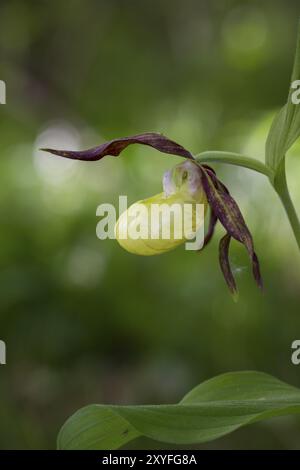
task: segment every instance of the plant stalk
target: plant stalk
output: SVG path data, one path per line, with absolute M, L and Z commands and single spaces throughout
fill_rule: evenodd
M 278 168 L 273 182 L 271 182 L 279 197 L 283 205 L 287 215 L 295 237 L 300 250 L 300 224 L 298 216 L 290 196 L 287 183 L 286 177 L 285 162 L 285 158 L 283 158 Z
M 284 157 L 274 175 L 274 171 L 263 163 L 250 157 L 244 156 L 236 153 L 219 151 L 206 151 L 194 156 L 199 163 L 205 163 L 214 162 L 225 163 L 244 167 L 251 169 L 267 176 L 278 195 L 282 203 L 290 223 L 297 243 L 300 250 L 300 222 L 296 211 L 290 196 L 287 184 L 285 166 L 285 159 Z
M 195 155 L 196 160 L 200 163 L 207 163 L 212 162 L 225 163 L 242 167 L 245 167 L 263 174 L 271 179 L 273 175 L 272 170 L 260 161 L 253 158 L 236 153 L 231 152 L 219 151 L 206 151 Z

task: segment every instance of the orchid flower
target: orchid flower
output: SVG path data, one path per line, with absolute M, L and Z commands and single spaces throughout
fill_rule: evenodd
M 229 260 L 229 246 L 232 238 L 243 244 L 248 252 L 252 266 L 253 276 L 258 286 L 262 289 L 262 280 L 257 256 L 255 252 L 252 236 L 237 204 L 224 184 L 218 179 L 214 170 L 208 165 L 199 163 L 189 151 L 182 146 L 160 134 L 154 133 L 145 133 L 128 137 L 111 140 L 99 146 L 83 151 L 44 149 L 43 150 L 62 157 L 78 160 L 89 161 L 96 161 L 102 159 L 105 155 L 117 156 L 131 144 L 141 144 L 152 147 L 161 152 L 183 157 L 186 161 L 165 173 L 163 180 L 163 192 L 155 196 L 139 202 L 148 207 L 151 203 L 164 204 L 171 204 L 176 203 L 183 204 L 187 202 L 203 204 L 205 209 L 210 208 L 210 218 L 202 250 L 212 238 L 217 221 L 221 223 L 227 232 L 219 244 L 219 260 L 221 269 L 232 296 L 237 297 L 237 286 L 231 268 Z M 150 240 L 134 240 L 127 237 L 121 237 L 119 233 L 128 231 L 127 219 L 122 213 L 115 227 L 118 242 L 128 251 L 142 255 L 159 254 L 168 251 L 185 242 L 186 238 L 177 239 L 173 231 L 170 240 L 162 240 L 158 237 Z M 205 221 L 201 220 L 195 230 Z

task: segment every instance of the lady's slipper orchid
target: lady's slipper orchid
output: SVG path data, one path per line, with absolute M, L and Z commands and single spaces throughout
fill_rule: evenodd
M 170 205 L 176 203 L 182 206 L 186 203 L 198 204 L 204 204 L 205 210 L 210 205 L 210 218 L 209 225 L 204 242 L 204 247 L 209 242 L 214 232 L 215 225 L 219 219 L 227 232 L 220 242 L 219 247 L 219 261 L 223 274 L 231 293 L 235 296 L 237 292 L 236 283 L 229 262 L 229 246 L 232 237 L 245 246 L 251 259 L 253 275 L 258 286 L 262 289 L 262 282 L 257 255 L 254 250 L 253 239 L 237 204 L 225 186 L 217 177 L 213 169 L 207 165 L 199 164 L 190 152 L 180 145 L 160 134 L 152 133 L 147 133 L 113 140 L 94 148 L 83 151 L 78 151 L 42 149 L 53 154 L 73 159 L 87 161 L 94 161 L 102 159 L 106 155 L 117 156 L 129 145 L 138 143 L 152 147 L 162 152 L 183 157 L 187 160 L 164 175 L 163 184 L 164 192 L 138 203 L 144 207 L 144 216 L 142 212 L 138 217 L 128 215 L 131 209 L 134 213 L 135 204 L 120 216 L 115 228 L 117 238 L 120 244 L 127 250 L 136 254 L 147 255 L 157 254 L 169 251 L 185 241 L 189 236 L 178 238 L 174 224 L 170 228 L 170 236 L 168 240 L 162 239 L 161 234 L 163 230 L 163 220 L 156 228 L 150 227 L 157 235 L 148 239 L 134 239 L 128 235 L 129 228 L 133 223 L 149 229 L 149 220 L 146 216 L 151 204 L 165 204 Z M 195 211 L 192 211 L 193 221 L 192 226 L 193 230 L 197 230 L 204 220 L 194 221 Z

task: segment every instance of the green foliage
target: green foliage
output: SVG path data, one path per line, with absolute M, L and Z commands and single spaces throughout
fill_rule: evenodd
M 225 435 L 243 426 L 262 420 L 284 415 L 300 413 L 300 390 L 264 373 L 248 371 L 222 374 L 199 385 L 184 397 L 178 405 L 143 406 L 126 406 L 90 405 L 78 411 L 65 423 L 58 437 L 58 449 L 117 449 L 136 437 L 143 436 L 167 443 L 178 444 L 189 444 L 206 442 Z
M 300 135 L 300 107 L 292 102 L 292 94 L 294 90 L 290 86 L 290 89 L 287 102 L 279 112 L 273 121 L 266 143 L 266 163 L 276 174 L 281 162 L 285 157 L 286 153 Z M 300 79 L 300 26 L 299 26 L 294 65 L 292 74 L 291 83 Z

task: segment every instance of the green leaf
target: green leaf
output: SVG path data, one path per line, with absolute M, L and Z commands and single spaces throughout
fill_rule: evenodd
M 300 390 L 264 373 L 246 371 L 223 374 L 201 384 L 188 393 L 178 405 L 131 406 L 90 405 L 76 412 L 63 426 L 58 437 L 58 449 L 85 449 L 106 450 L 117 449 L 133 439 L 143 436 L 159 441 L 171 444 L 192 444 L 206 442 L 225 435 L 245 425 L 261 420 L 283 415 L 300 413 Z
M 299 105 L 292 102 L 292 95 L 295 90 L 291 86 L 290 88 L 287 102 L 274 119 L 269 132 L 266 143 L 266 163 L 275 173 L 280 163 L 285 157 L 286 153 L 300 135 L 300 109 Z M 292 75 L 291 80 L 291 84 L 296 80 L 300 80 L 300 24 L 299 24 L 296 50 Z

